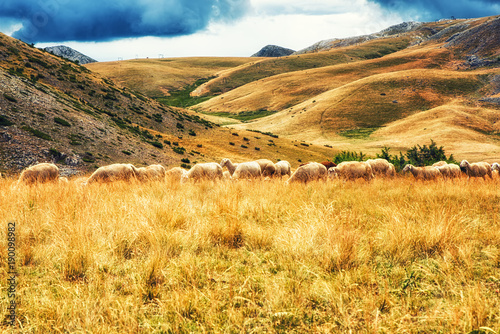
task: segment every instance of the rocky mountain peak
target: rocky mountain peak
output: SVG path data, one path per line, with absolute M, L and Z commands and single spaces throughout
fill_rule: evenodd
M 268 45 L 264 47 L 259 51 L 251 56 L 252 57 L 281 57 L 290 55 L 296 51 L 289 49 L 274 45 Z
M 97 62 L 98 61 L 85 55 L 69 47 L 63 45 L 59 45 L 59 46 L 48 47 L 44 48 L 44 50 L 58 56 L 63 57 L 70 60 L 70 61 L 77 62 L 82 65 L 90 63 Z

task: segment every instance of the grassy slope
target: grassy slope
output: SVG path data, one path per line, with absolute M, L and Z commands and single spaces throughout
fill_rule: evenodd
M 291 139 L 331 145 L 338 149 L 362 150 L 374 154 L 379 152 L 381 147 L 388 145 L 404 150 L 421 140 L 425 142 L 435 139 L 457 156 L 466 158 L 472 152 L 475 159 L 500 160 L 500 147 L 497 140 L 497 119 L 493 116 L 498 107 L 492 104 L 485 104 L 478 101 L 483 96 L 496 96 L 498 89 L 492 89 L 491 80 L 500 73 L 498 69 L 463 71 L 463 48 L 473 49 L 489 59 L 498 53 L 498 45 L 485 38 L 483 43 L 469 37 L 474 32 L 496 36 L 497 17 L 470 20 L 453 20 L 429 23 L 408 34 L 395 35 L 352 46 L 337 48 L 327 51 L 279 58 L 255 60 L 219 72 L 216 77 L 197 88 L 192 95 L 214 97 L 190 108 L 208 115 L 208 119 L 238 129 L 255 129 L 272 132 Z M 490 116 L 479 116 L 481 126 L 461 121 L 457 123 L 442 110 L 453 110 L 457 108 L 463 112 L 465 119 L 476 119 L 477 114 Z M 453 129 L 459 129 L 462 134 L 466 133 L 472 149 L 461 152 L 456 138 L 452 138 Z M 409 116 L 408 122 L 422 120 L 414 127 L 426 130 L 406 135 L 403 128 L 392 122 L 404 121 Z M 465 31 L 453 47 L 442 47 L 451 36 Z M 440 127 L 426 127 L 429 113 L 440 119 Z M 423 37 L 428 37 L 433 35 L 426 43 L 421 43 Z M 190 71 L 191 75 L 203 70 L 197 68 Z M 412 117 L 423 111 L 422 117 Z M 393 130 L 383 132 L 383 126 Z M 401 133 L 395 133 L 393 129 L 401 129 Z
M 160 97 L 168 94 L 169 91 L 178 89 L 191 84 L 200 79 L 212 77 L 219 72 L 229 68 L 233 68 L 249 62 L 255 61 L 260 58 L 198 57 L 191 58 L 142 59 L 112 62 L 97 63 L 87 64 L 86 67 L 93 71 L 105 76 L 120 84 L 128 87 L 133 90 L 142 92 L 150 97 Z
M 240 130 L 240 137 L 233 136 L 231 131 L 210 125 L 191 111 L 163 106 L 156 101 L 123 87 L 87 69 L 2 35 L 0 39 L 0 107 L 2 111 L 2 131 L 4 138 L 10 138 L 9 142 L 2 141 L 0 148 L 0 172 L 15 172 L 37 161 L 57 161 L 67 174 L 83 170 L 92 170 L 99 166 L 117 162 L 128 162 L 140 165 L 160 163 L 167 167 L 178 166 L 186 159 L 191 166 L 194 162 L 219 161 L 224 157 L 230 157 L 237 161 L 255 158 L 286 159 L 297 165 L 300 160 L 324 160 L 336 151 L 317 146 L 296 150 L 293 142 L 288 139 L 274 139 L 275 145 L 269 142 L 270 137 Z M 213 59 L 175 60 L 175 62 L 185 64 L 203 63 L 214 71 L 224 67 L 238 65 L 242 60 L 221 59 L 216 66 Z M 79 157 L 79 165 L 67 167 L 65 157 Z M 180 147 L 186 150 L 181 154 L 175 153 Z
M 140 185 L 117 184 L 82 187 L 75 181 L 68 184 L 13 188 L 13 181 L 0 179 L 0 222 L 16 221 L 17 315 L 24 332 L 93 332 L 97 333 L 208 332 L 440 332 L 467 333 L 485 326 L 496 332 L 500 331 L 500 232 L 498 214 L 498 189 L 496 181 L 415 182 L 410 179 L 379 180 L 350 183 L 336 182 L 286 186 L 279 182 L 175 184 L 156 183 Z M 7 228 L 0 230 L 0 266 L 7 267 Z M 0 314 L 7 314 L 7 292 L 0 295 Z M 0 281 L 7 282 L 7 271 L 1 270 Z M 11 332 L 1 324 L 0 329 Z

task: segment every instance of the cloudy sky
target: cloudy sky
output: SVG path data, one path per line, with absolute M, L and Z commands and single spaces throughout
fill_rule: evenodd
M 41 47 L 64 44 L 100 61 L 108 61 L 120 59 L 198 56 L 250 56 L 268 43 L 298 50 L 324 39 L 347 37 L 375 32 L 404 21 L 429 21 L 452 17 L 461 18 L 500 15 L 500 0 L 277 0 L 86 0 L 82 1 L 66 0 L 0 0 L 0 31 L 14 37 Z

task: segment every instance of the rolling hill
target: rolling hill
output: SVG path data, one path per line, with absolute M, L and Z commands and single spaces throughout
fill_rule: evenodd
M 211 120 L 238 130 L 248 129 L 275 133 L 281 137 L 323 145 L 330 145 L 337 149 L 361 150 L 373 155 L 386 146 L 403 151 L 416 144 L 428 143 L 432 139 L 459 158 L 500 160 L 499 114 L 500 74 L 500 16 L 461 20 L 446 20 L 424 23 L 409 22 L 394 26 L 374 34 L 344 39 L 332 39 L 316 43 L 287 57 L 268 59 L 254 59 L 217 71 L 192 67 L 183 89 L 192 97 L 184 106 Z M 115 78 L 133 89 L 141 89 L 135 82 Z M 100 70 L 94 64 L 88 67 L 100 72 L 109 64 L 99 64 Z M 168 97 L 159 97 L 158 101 L 169 103 Z M 142 73 L 142 66 L 134 68 Z M 149 85 L 158 85 L 152 80 Z
M 117 162 L 130 162 L 139 166 L 160 163 L 167 167 L 183 165 L 187 167 L 196 162 L 217 161 L 224 157 L 239 159 L 265 156 L 273 159 L 286 158 L 298 165 L 299 159 L 312 160 L 324 159 L 331 154 L 331 149 L 324 147 L 299 148 L 290 140 L 253 132 L 224 129 L 202 118 L 191 111 L 163 105 L 137 92 L 116 84 L 111 80 L 84 67 L 4 35 L 0 36 L 0 172 L 16 173 L 23 168 L 37 162 L 53 161 L 57 163 L 65 175 L 91 171 L 99 166 Z M 226 59 L 211 68 L 217 70 L 247 61 Z

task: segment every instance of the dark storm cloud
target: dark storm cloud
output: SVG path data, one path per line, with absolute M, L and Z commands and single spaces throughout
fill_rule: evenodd
M 13 37 L 29 42 L 84 41 L 103 41 L 131 37 L 154 36 L 175 36 L 191 34 L 206 27 L 210 21 L 231 21 L 244 15 L 249 8 L 249 0 L 79 0 L 0 0 L 0 20 L 14 19 L 23 24 L 22 28 L 14 33 Z
M 500 15 L 500 0 L 368 0 L 378 4 L 387 9 L 396 11 L 404 15 L 405 14 L 417 17 L 421 20 L 435 20 L 443 18 L 449 18 L 453 16 L 457 18 L 471 18 L 496 15 Z

